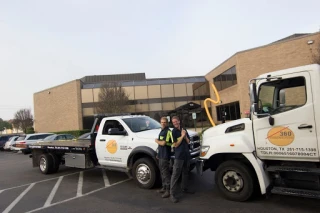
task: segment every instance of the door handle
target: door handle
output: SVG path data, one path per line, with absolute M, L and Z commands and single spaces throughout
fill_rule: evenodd
M 303 129 L 312 128 L 312 125 L 301 125 L 297 128 L 299 129 Z
M 105 142 L 107 140 L 103 139 L 100 139 L 101 142 Z

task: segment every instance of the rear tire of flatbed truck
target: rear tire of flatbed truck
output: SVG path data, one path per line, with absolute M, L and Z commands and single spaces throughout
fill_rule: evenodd
M 39 167 L 40 171 L 44 174 L 51 174 L 53 172 L 54 168 L 54 160 L 53 158 L 50 154 L 46 153 L 45 154 L 41 154 L 39 158 Z
M 257 182 L 256 177 L 253 171 L 246 164 L 234 160 L 230 160 L 223 163 L 219 166 L 215 172 L 215 183 L 218 188 L 220 192 L 226 199 L 234 201 L 239 201 L 241 202 L 249 200 L 255 193 L 257 188 Z
M 141 158 L 134 162 L 132 170 L 132 174 L 133 178 L 140 188 L 149 189 L 153 188 L 156 184 L 159 176 L 159 172 L 157 167 L 153 161 L 149 158 L 144 157 L 146 158 Z
M 48 154 L 52 157 L 53 161 L 53 166 L 51 172 L 52 173 L 56 173 L 59 169 L 60 164 L 61 162 L 61 158 L 55 154 L 51 153 Z

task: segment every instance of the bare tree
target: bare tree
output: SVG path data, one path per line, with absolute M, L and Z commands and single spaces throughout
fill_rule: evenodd
M 28 128 L 33 126 L 33 116 L 30 109 L 21 109 L 15 113 L 14 120 L 13 122 L 15 127 L 18 129 L 24 130 L 23 131 L 25 134 Z
M 18 132 L 18 131 L 20 128 L 20 122 L 18 120 L 14 119 L 11 121 L 11 122 L 14 129 L 16 129 L 17 134 Z
M 116 82 L 108 82 L 104 84 L 100 90 L 99 97 L 99 102 L 97 105 L 97 112 L 100 113 L 119 113 L 126 112 L 128 108 L 129 102 L 129 96 L 121 86 L 121 84 Z

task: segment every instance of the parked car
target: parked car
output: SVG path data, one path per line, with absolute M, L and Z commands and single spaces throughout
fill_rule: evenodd
M 13 136 L 20 136 L 18 135 L 0 135 L 0 150 L 3 150 L 5 143 Z
M 15 150 L 18 151 L 23 149 L 27 149 L 29 144 L 30 145 L 33 144 L 51 135 L 53 135 L 53 133 L 35 133 L 33 134 L 29 134 L 21 136 L 17 139 L 16 143 L 12 146 L 14 151 Z
M 41 142 L 45 142 L 59 140 L 71 140 L 76 139 L 76 137 L 70 134 L 53 134 L 55 135 L 51 135 L 47 137 L 42 140 L 39 141 Z
M 3 149 L 6 150 L 12 150 L 12 145 L 15 144 L 16 140 L 20 137 L 18 136 L 14 136 L 10 138 L 9 139 L 5 144 Z
M 85 133 L 78 137 L 78 140 L 90 140 L 91 139 L 91 135 L 90 134 L 92 133 L 89 132 L 87 133 Z

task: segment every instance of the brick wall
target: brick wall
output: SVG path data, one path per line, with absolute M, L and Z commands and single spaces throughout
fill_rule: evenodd
M 70 82 L 69 82 L 34 94 L 35 132 L 50 132 L 54 131 L 77 130 L 82 129 L 82 114 L 81 101 L 80 80 L 75 80 Z

